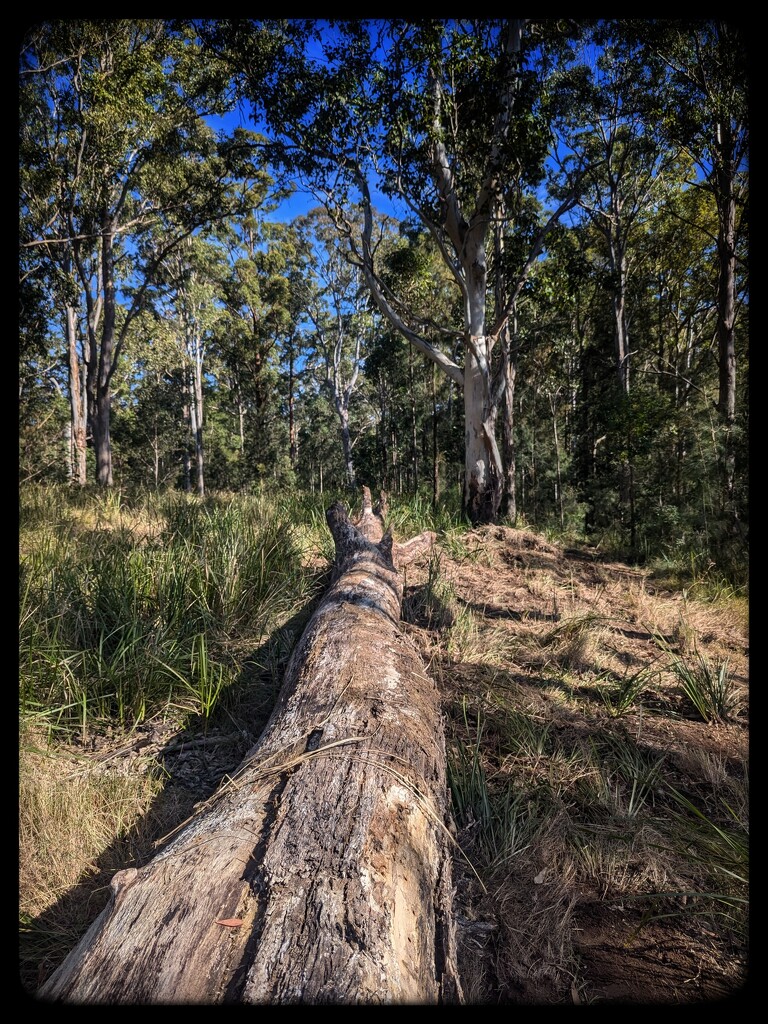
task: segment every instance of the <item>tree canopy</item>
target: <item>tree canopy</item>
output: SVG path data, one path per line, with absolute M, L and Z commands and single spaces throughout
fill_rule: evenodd
M 362 483 L 459 502 L 471 522 L 516 519 L 618 534 L 634 557 L 676 545 L 700 545 L 738 562 L 748 522 L 748 42 L 743 24 L 725 19 L 389 19 L 71 19 L 40 22 L 20 47 L 20 479 L 68 478 L 75 484 L 247 488 L 271 479 L 311 491 Z M 281 201 L 296 188 L 307 190 L 311 214 L 282 218 Z

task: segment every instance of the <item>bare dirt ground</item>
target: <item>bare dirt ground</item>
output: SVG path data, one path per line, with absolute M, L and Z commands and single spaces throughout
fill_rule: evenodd
M 576 750 L 596 737 L 632 740 L 643 754 L 664 761 L 664 780 L 703 805 L 715 791 L 735 802 L 745 786 L 748 762 L 748 634 L 745 609 L 704 602 L 653 579 L 650 572 L 601 560 L 596 551 L 562 549 L 522 530 L 491 526 L 474 531 L 408 569 L 403 606 L 403 622 L 443 694 L 447 737 L 476 743 L 490 776 L 530 790 L 532 808 L 537 786 L 563 793 L 564 820 L 574 832 L 582 827 L 567 799 L 574 780 L 552 751 Z M 676 898 L 670 914 L 650 914 L 642 897 L 654 885 L 685 884 L 672 863 L 648 864 L 654 846 L 654 807 L 649 805 L 648 817 L 631 821 L 632 837 L 621 836 L 623 854 L 585 870 L 567 859 L 558 826 L 488 872 L 484 889 L 470 865 L 477 852 L 478 823 L 460 823 L 455 871 L 458 944 L 465 998 L 469 1004 L 688 1006 L 742 1000 L 749 992 L 747 937 L 686 906 L 686 896 Z M 259 734 L 270 708 L 256 703 L 233 720 L 231 712 L 206 733 L 170 722 L 146 723 L 127 739 L 103 737 L 86 753 L 110 771 L 143 771 L 159 761 L 168 780 L 155 809 L 155 838 L 180 821 L 232 771 Z M 738 706 L 726 721 L 707 723 L 694 715 L 659 645 L 659 637 L 677 654 L 699 651 L 714 659 L 727 659 L 739 693 Z M 533 760 L 512 756 L 503 720 L 515 712 L 541 728 L 556 746 Z M 649 667 L 648 684 L 626 713 L 612 717 L 600 696 L 600 686 Z M 104 857 L 71 900 L 87 898 L 89 920 L 97 915 L 114 865 Z M 595 838 L 617 833 L 614 819 L 590 821 Z M 290 646 L 283 653 L 270 649 L 272 679 L 278 680 L 275 658 L 285 663 Z M 583 856 L 605 854 L 605 843 L 582 844 Z M 482 736 L 471 728 L 479 707 L 486 708 Z M 40 983 L 56 965 L 45 961 L 30 984 Z M 265 669 L 243 671 L 252 684 Z M 656 808 L 668 806 L 659 786 Z

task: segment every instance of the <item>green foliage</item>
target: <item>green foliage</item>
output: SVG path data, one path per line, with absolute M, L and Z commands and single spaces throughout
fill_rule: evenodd
M 614 682 L 611 686 L 600 686 L 599 695 L 611 717 L 617 718 L 627 713 L 637 704 L 642 693 L 649 685 L 651 680 L 657 673 L 647 667 L 643 667 L 634 673 Z
M 718 157 L 709 128 L 722 115 L 744 146 L 745 90 L 737 30 L 711 22 L 531 22 L 522 29 L 522 72 L 514 75 L 501 55 L 509 25 L 501 19 L 464 22 L 257 22 L 69 19 L 39 23 L 25 39 L 21 63 L 20 479 L 64 481 L 68 475 L 68 377 L 63 318 L 72 309 L 82 371 L 88 312 L 74 258 L 86 280 L 96 280 L 99 220 L 110 208 L 123 228 L 114 235 L 117 300 L 110 402 L 115 479 L 120 486 L 193 487 L 186 373 L 191 363 L 184 323 L 199 331 L 206 483 L 211 490 L 251 490 L 261 482 L 335 493 L 346 486 L 334 399 L 327 389 L 319 335 L 332 325 L 329 269 L 349 301 L 338 312 L 347 328 L 366 325 L 366 347 L 349 410 L 352 451 L 358 476 L 377 490 L 448 506 L 462 484 L 464 433 L 462 391 L 396 330 L 376 318 L 360 271 L 359 208 L 351 202 L 353 179 L 333 181 L 337 225 L 317 212 L 288 226 L 269 217 L 279 196 L 264 154 L 291 160 L 328 193 L 329 156 L 344 146 L 344 167 L 357 138 L 361 163 L 391 196 L 402 187 L 412 204 L 400 221 L 375 215 L 372 266 L 418 335 L 462 365 L 465 298 L 456 281 L 430 144 L 438 139 L 446 148 L 464 218 L 472 214 L 494 139 L 506 208 L 502 248 L 487 247 L 489 329 L 542 224 L 544 192 L 535 192 L 550 129 L 572 139 L 581 158 L 603 145 L 594 125 L 607 118 L 615 162 L 596 167 L 569 218 L 552 230 L 516 302 L 512 340 L 517 374 L 513 408 L 516 508 L 520 520 L 574 539 L 585 536 L 605 553 L 686 575 L 695 564 L 695 588 L 722 592 L 748 584 L 749 303 L 746 296 L 748 167 L 736 167 L 736 421 L 726 428 L 719 416 L 717 337 L 719 262 L 716 241 L 724 197 L 712 186 L 689 188 L 701 162 Z M 217 139 L 200 111 L 225 112 L 236 84 L 257 110 L 262 100 L 274 131 L 268 139 L 241 128 Z M 588 216 L 614 194 L 621 197 L 628 272 L 619 274 L 602 216 Z M 615 345 L 616 299 L 622 289 L 629 317 L 630 388 L 618 387 Z M 549 165 L 545 184 L 556 201 L 574 185 L 572 167 Z M 43 235 L 67 237 L 70 210 L 79 246 L 39 245 Z M 596 60 L 582 64 L 570 35 L 593 46 Z M 437 121 L 428 77 L 436 71 L 442 83 Z M 499 121 L 509 81 L 514 83 L 511 117 Z M 701 75 L 672 75 L 661 56 Z M 343 260 L 348 237 L 357 248 L 356 267 Z M 352 332 L 339 365 L 349 374 Z M 503 396 L 495 440 L 503 448 Z M 327 62 L 307 61 L 309 43 Z M 632 121 L 615 116 L 630 104 Z M 289 438 L 289 402 L 296 431 Z M 97 464 L 89 446 L 88 473 Z
M 671 786 L 666 788 L 678 808 L 670 811 L 671 824 L 664 830 L 667 848 L 687 863 L 694 878 L 704 878 L 693 889 L 656 894 L 651 901 L 652 905 L 660 903 L 677 905 L 686 904 L 684 909 L 647 911 L 642 923 L 672 916 L 697 916 L 716 925 L 725 923 L 736 936 L 746 940 L 749 930 L 748 920 L 749 896 L 749 853 L 750 849 L 748 825 L 724 799 L 713 812 L 708 808 L 703 810 L 687 796 Z
M 731 675 L 727 659 L 714 664 L 697 650 L 693 661 L 678 659 L 672 663 L 672 668 L 679 680 L 686 695 L 698 713 L 704 721 L 722 721 L 731 718 L 739 708 L 741 703 L 739 691 Z
M 695 644 L 692 653 L 676 655 L 664 637 L 656 633 L 654 639 L 658 645 L 671 659 L 670 668 L 679 681 L 686 696 L 700 717 L 706 722 L 726 721 L 734 717 L 740 709 L 742 702 L 740 690 L 730 670 L 728 660 L 724 659 L 714 662 L 700 651 Z
M 617 818 L 635 818 L 648 802 L 652 802 L 658 787 L 664 759 L 650 755 L 642 749 L 630 738 L 625 739 L 614 735 L 608 735 L 591 740 L 594 760 L 601 766 L 597 779 L 598 800 Z

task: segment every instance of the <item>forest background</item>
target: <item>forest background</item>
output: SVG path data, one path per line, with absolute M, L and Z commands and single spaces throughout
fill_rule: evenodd
M 20 479 L 125 488 L 246 491 L 265 486 L 323 492 L 368 485 L 460 504 L 472 523 L 505 520 L 584 533 L 635 560 L 662 555 L 715 563 L 744 582 L 748 513 L 747 48 L 742 25 L 711 21 L 553 21 L 535 22 L 279 22 L 49 21 L 30 30 L 20 54 Z M 297 186 L 307 201 L 304 214 L 280 220 L 286 198 Z M 259 133 L 242 127 L 253 113 Z

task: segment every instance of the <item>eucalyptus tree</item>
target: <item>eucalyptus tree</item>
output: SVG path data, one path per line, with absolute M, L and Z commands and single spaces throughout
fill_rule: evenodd
M 297 455 L 296 471 L 298 479 L 312 493 L 341 492 L 347 490 L 347 470 L 344 464 L 338 430 L 334 423 L 335 413 L 325 389 L 319 388 L 313 374 L 308 372 L 298 398 Z
M 630 301 L 632 280 L 642 248 L 639 244 L 653 210 L 664 202 L 670 183 L 679 181 L 683 162 L 648 120 L 648 96 L 657 87 L 647 67 L 627 45 L 617 50 L 609 27 L 600 23 L 586 41 L 597 53 L 592 65 L 589 89 L 585 91 L 577 123 L 566 137 L 578 159 L 589 156 L 579 207 L 586 214 L 601 240 L 605 287 L 611 298 L 615 373 L 622 402 L 628 407 L 618 421 L 626 432 L 620 450 L 622 503 L 627 507 L 631 549 L 637 548 L 636 476 L 630 370 L 633 357 L 641 358 L 642 338 L 630 339 Z
M 625 29 L 639 41 L 641 53 L 658 78 L 666 83 L 658 102 L 659 123 L 669 138 L 686 147 L 698 171 L 691 181 L 692 187 L 706 191 L 713 198 L 717 212 L 716 250 L 717 254 L 717 338 L 719 361 L 718 415 L 724 431 L 723 456 L 723 505 L 734 518 L 739 514 L 734 499 L 735 467 L 734 432 L 737 408 L 737 327 L 739 308 L 739 277 L 745 278 L 748 205 L 749 89 L 750 62 L 756 53 L 745 23 L 735 19 L 687 19 L 662 19 L 649 24 L 633 22 Z M 702 225 L 702 240 L 705 245 L 709 225 Z
M 366 360 L 366 376 L 373 386 L 379 410 L 376 442 L 379 470 L 384 487 L 402 491 L 404 482 L 414 494 L 429 481 L 435 504 L 441 489 L 441 476 L 452 476 L 446 461 L 454 462 L 455 454 L 451 434 L 452 419 L 456 408 L 456 385 L 447 375 L 437 375 L 437 365 L 386 321 Z M 389 293 L 398 295 L 425 324 L 461 318 L 461 308 L 457 309 L 452 277 L 426 230 L 412 219 L 401 223 L 399 234 L 382 261 L 382 276 Z M 440 341 L 436 332 L 429 336 L 435 345 Z
M 351 400 L 363 383 L 362 369 L 367 352 L 379 328 L 380 314 L 373 306 L 361 269 L 350 262 L 342 250 L 334 222 L 322 207 L 318 207 L 296 222 L 306 252 L 312 254 L 308 264 L 311 269 L 310 283 L 305 293 L 304 312 L 308 322 L 306 336 L 307 346 L 311 349 L 325 390 L 337 416 L 348 488 L 354 490 L 357 484 L 353 453 L 354 441 L 350 427 Z M 386 244 L 387 221 L 378 217 L 378 242 Z
M 663 460 L 667 475 L 663 489 L 670 504 L 682 509 L 698 505 L 696 493 L 716 482 L 718 455 L 717 430 L 717 401 L 719 382 L 716 291 L 718 274 L 715 238 L 717 231 L 717 213 L 711 195 L 700 189 L 682 186 L 667 195 L 666 203 L 653 214 L 641 252 L 647 268 L 649 306 L 645 330 L 655 338 L 655 354 L 645 373 L 655 374 L 659 395 L 669 400 L 673 428 Z
M 550 139 L 545 108 L 540 101 L 548 63 L 542 59 L 538 25 L 520 19 L 413 20 L 345 21 L 218 22 L 205 28 L 215 52 L 227 52 L 255 111 L 263 115 L 276 142 L 273 158 L 302 177 L 332 212 L 379 309 L 413 346 L 431 359 L 463 392 L 465 428 L 465 509 L 473 521 L 495 520 L 501 500 L 502 468 L 496 437 L 496 417 L 505 379 L 497 373 L 496 344 L 521 288 L 537 262 L 549 229 L 576 199 L 571 193 L 543 215 L 506 291 L 504 308 L 495 309 L 489 287 L 494 255 L 490 244 L 492 220 L 515 198 L 512 188 L 533 190 L 540 184 Z M 428 229 L 452 276 L 462 314 L 456 322 L 429 324 L 387 289 L 372 243 L 377 185 Z M 352 196 L 364 206 L 365 229 L 359 243 L 344 217 Z M 559 26 L 548 28 L 550 59 L 558 44 Z
M 40 282 L 23 277 L 20 285 L 18 410 L 19 414 L 19 479 L 25 481 L 49 477 L 66 481 L 72 470 L 71 443 L 66 400 L 67 383 L 61 357 L 50 334 L 50 324 L 54 313 L 50 298 L 40 287 Z M 69 462 L 64 454 L 69 448 Z
M 229 269 L 223 280 L 220 296 L 224 313 L 216 333 L 216 346 L 223 363 L 229 387 L 229 399 L 236 416 L 241 456 L 241 480 L 261 474 L 269 461 L 286 456 L 288 464 L 294 467 L 296 454 L 295 395 L 299 351 L 298 324 L 302 316 L 308 272 L 295 227 L 269 219 L 281 190 L 275 190 L 272 178 L 265 173 L 251 184 L 247 194 L 248 212 L 220 223 L 216 232 Z M 282 412 L 281 374 L 287 362 L 285 390 L 288 420 L 287 452 L 280 452 L 275 429 Z
M 161 316 L 156 330 L 170 337 L 177 350 L 183 398 L 184 421 L 188 430 L 189 443 L 185 447 L 185 486 L 191 490 L 193 475 L 195 491 L 201 496 L 205 495 L 204 394 L 204 377 L 212 371 L 209 365 L 213 340 L 222 317 L 222 310 L 218 297 L 225 272 L 221 251 L 202 234 L 186 237 L 165 259 L 157 280 L 162 293 L 153 304 Z
M 575 503 L 579 481 L 575 468 L 578 434 L 577 422 L 582 356 L 594 337 L 593 318 L 600 301 L 597 275 L 582 247 L 589 228 L 561 225 L 550 236 L 547 259 L 519 298 L 511 324 L 509 340 L 512 348 L 509 366 L 515 378 L 505 393 L 504 442 L 511 450 L 504 463 L 509 478 L 504 500 L 509 518 L 521 513 L 530 522 L 547 522 L 556 516 L 562 526 L 572 522 L 577 510 Z M 598 396 L 584 395 L 589 410 L 600 404 Z M 585 419 L 585 425 L 590 429 L 595 418 Z
M 114 421 L 112 435 L 115 460 L 120 469 L 121 480 L 156 489 L 172 486 L 184 486 L 191 477 L 189 424 L 185 412 L 185 380 L 178 332 L 174 330 L 162 303 L 155 303 L 134 319 L 117 374 L 116 390 L 126 396 Z
M 647 95 L 655 87 L 647 69 L 635 54 L 617 54 L 609 38 L 594 62 L 587 102 L 582 105 L 578 123 L 571 140 L 576 153 L 594 153 L 584 176 L 584 187 L 578 203 L 604 240 L 607 282 L 611 287 L 614 321 L 614 350 L 617 379 L 623 393 L 629 394 L 631 360 L 628 303 L 628 281 L 632 271 L 635 237 L 643 231 L 643 221 L 664 199 L 665 178 L 676 171 L 677 153 L 669 150 L 653 127 L 643 118 Z M 601 25 L 599 35 L 606 35 Z
M 242 152 L 228 140 L 217 141 L 203 116 L 227 110 L 226 77 L 215 60 L 202 61 L 191 31 L 159 19 L 71 20 L 41 22 L 26 35 L 20 54 L 22 109 L 35 109 L 36 117 L 22 126 L 22 208 L 29 213 L 29 229 L 22 241 L 25 247 L 47 255 L 68 284 L 67 301 L 73 307 L 75 294 L 85 321 L 84 357 L 89 421 L 96 461 L 96 480 L 102 486 L 111 486 L 110 402 L 113 377 L 132 322 L 142 308 L 162 261 L 184 238 L 232 208 L 238 197 L 225 187 L 232 172 L 233 156 L 242 159 Z M 171 209 L 174 215 L 164 234 L 154 234 L 152 244 L 139 244 Z M 123 308 L 120 303 L 129 286 L 132 293 Z M 40 275 L 47 273 L 41 258 Z
M 80 297 L 71 247 L 39 236 L 46 226 L 50 227 L 65 214 L 66 200 L 62 194 L 60 170 L 65 160 L 68 143 L 67 120 L 57 92 L 47 97 L 34 78 L 24 77 L 25 54 L 22 50 L 21 59 L 22 74 L 19 98 L 20 259 L 19 268 L 21 381 L 24 381 L 24 355 L 33 349 L 39 352 L 55 344 L 54 335 L 58 332 L 63 336 L 69 376 L 68 384 L 70 416 L 67 478 L 81 486 L 86 480 L 87 398 L 85 389 L 84 360 L 87 337 L 79 304 Z M 25 412 L 22 393 L 20 411 Z

